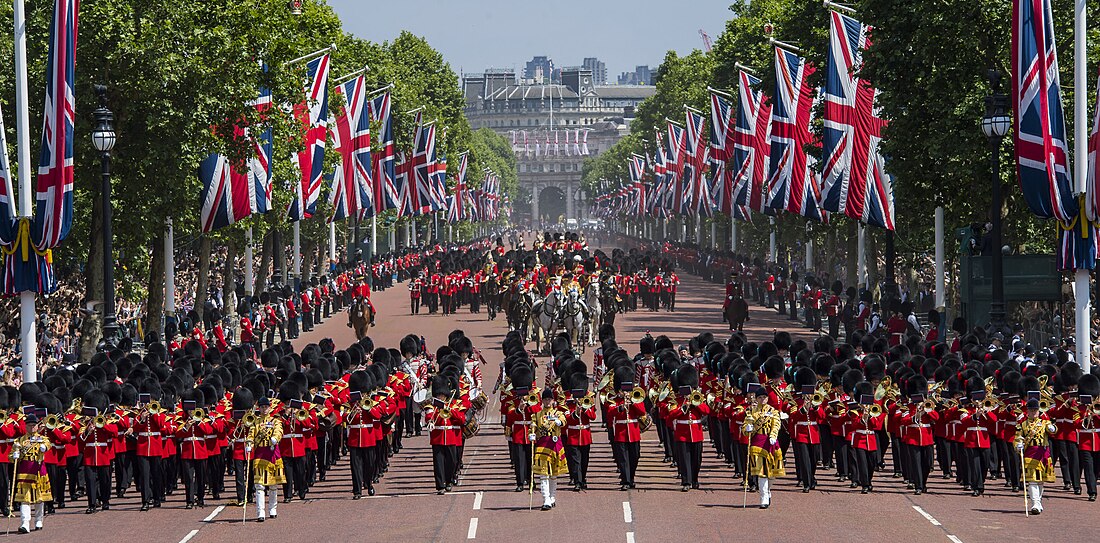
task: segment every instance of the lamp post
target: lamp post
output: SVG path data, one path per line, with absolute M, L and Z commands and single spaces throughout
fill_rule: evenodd
M 94 112 L 96 126 L 92 133 L 93 146 L 100 152 L 102 169 L 101 190 L 102 195 L 104 291 L 103 322 L 103 335 L 109 342 L 113 340 L 117 332 L 113 270 L 114 264 L 112 240 L 112 217 L 110 171 L 110 153 L 117 141 L 113 126 L 113 114 L 106 106 L 106 86 L 96 84 L 95 91 L 99 99 L 99 106 Z
M 986 110 L 982 122 L 982 130 L 989 142 L 992 150 L 991 156 L 993 173 L 991 219 L 992 228 L 991 235 L 991 245 L 993 249 L 991 270 L 992 280 L 992 293 L 989 329 L 990 333 L 1000 332 L 1006 333 L 1006 313 L 1004 299 L 1002 220 L 1003 197 L 999 163 L 999 155 L 1003 140 L 1011 126 L 1011 119 L 1008 112 L 1008 97 L 1001 92 L 1001 74 L 996 70 L 990 70 L 988 75 L 992 92 L 986 99 Z

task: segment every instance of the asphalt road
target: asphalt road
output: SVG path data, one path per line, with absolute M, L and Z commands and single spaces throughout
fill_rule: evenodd
M 1025 519 L 1023 496 L 1005 491 L 998 480 L 988 483 L 986 497 L 973 497 L 933 473 L 929 493 L 914 497 L 899 480 L 877 476 L 874 494 L 862 495 L 819 470 L 819 489 L 805 494 L 794 487 L 793 459 L 788 458 L 789 477 L 775 484 L 772 508 L 760 511 L 756 495 L 745 493 L 742 485 L 706 445 L 701 476 L 702 490 L 681 493 L 673 470 L 662 462 L 655 433 L 644 435 L 637 490 L 620 492 L 605 432 L 597 432 L 590 469 L 590 491 L 575 493 L 559 488 L 558 507 L 548 512 L 538 511 L 539 493 L 515 492 L 504 436 L 492 416 L 479 435 L 466 442 L 466 469 L 455 492 L 442 496 L 434 495 L 427 436 L 405 439 L 405 449 L 395 457 L 375 496 L 352 502 L 347 460 L 311 491 L 309 501 L 279 505 L 278 518 L 258 525 L 251 507 L 242 523 L 242 509 L 209 504 L 205 509 L 185 510 L 179 492 L 161 508 L 140 514 L 135 491 L 113 503 L 112 511 L 83 515 L 83 506 L 71 507 L 47 518 L 45 530 L 21 537 L 20 541 L 80 542 L 99 540 L 166 542 L 315 541 L 556 541 L 642 542 L 657 541 L 828 541 L 851 540 L 867 541 L 994 542 L 1057 539 L 1083 542 L 1095 533 L 1089 520 L 1097 505 L 1060 488 L 1049 490 L 1044 515 Z M 484 372 L 486 383 L 495 382 L 506 323 L 464 312 L 447 318 L 437 315 L 409 316 L 408 292 L 401 286 L 374 296 L 381 315 L 370 334 L 378 345 L 393 346 L 407 333 L 423 334 L 432 350 L 443 342 L 453 328 L 463 329 L 489 360 Z M 667 334 L 678 343 L 705 329 L 722 336 L 727 332 L 718 311 L 723 287 L 683 276 L 676 313 L 632 313 L 619 317 L 618 339 L 632 354 L 642 333 Z M 793 324 L 770 310 L 754 307 L 746 331 L 751 340 L 760 341 Z M 329 336 L 341 347 L 355 339 L 343 316 L 335 316 L 298 340 L 298 348 Z M 802 328 L 791 329 L 798 338 L 811 339 L 812 333 Z M 4 528 L 16 529 L 18 519 L 5 519 Z M 488 413 L 497 413 L 496 399 L 489 400 Z

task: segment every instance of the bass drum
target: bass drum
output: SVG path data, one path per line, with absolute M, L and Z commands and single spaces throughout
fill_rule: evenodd
M 464 439 L 468 439 L 478 434 L 480 430 L 480 421 L 476 417 L 468 418 L 463 428 L 463 435 Z
M 425 388 L 419 388 L 413 393 L 411 397 L 413 404 L 413 409 L 415 413 L 419 413 L 422 411 L 421 406 L 424 402 L 428 400 L 428 390 Z

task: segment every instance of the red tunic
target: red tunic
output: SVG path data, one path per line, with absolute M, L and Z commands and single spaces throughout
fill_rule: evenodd
M 625 442 L 630 443 L 640 441 L 641 437 L 639 418 L 645 414 L 645 404 L 628 402 L 619 397 L 607 408 L 608 422 L 613 428 L 613 441 L 618 442 Z

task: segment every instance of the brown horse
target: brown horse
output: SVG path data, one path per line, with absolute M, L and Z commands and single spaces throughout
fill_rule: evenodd
M 744 323 L 749 320 L 749 308 L 747 303 L 742 296 L 731 296 L 724 310 L 724 314 L 727 322 L 729 323 L 730 331 L 743 331 Z
M 356 297 L 352 302 L 348 309 L 348 326 L 354 329 L 357 339 L 361 339 L 367 335 L 367 330 L 370 326 L 374 326 L 374 319 L 375 315 L 371 306 L 367 303 L 365 299 Z

